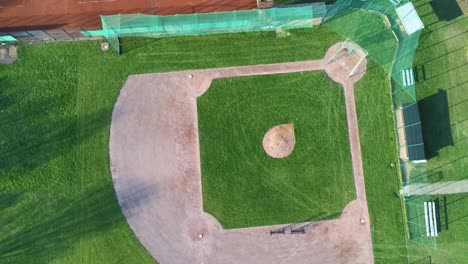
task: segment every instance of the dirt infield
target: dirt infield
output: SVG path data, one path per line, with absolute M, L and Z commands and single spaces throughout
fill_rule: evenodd
M 220 11 L 243 10 L 255 8 L 257 5 L 255 0 L 194 0 L 190 1 L 182 0 L 134 0 L 130 1 L 126 0 L 0 0 L 0 31 L 21 31 L 39 29 L 43 30 L 50 29 L 93 28 L 101 28 L 99 15 L 122 14 L 138 13 L 163 15 L 174 14 L 199 13 Z
M 372 247 L 360 152 L 359 138 L 352 85 L 364 72 L 343 82 L 344 89 L 357 199 L 347 205 L 339 219 L 327 221 L 224 230 L 215 218 L 203 211 L 201 184 L 196 98 L 205 92 L 213 79 L 218 78 L 324 70 L 333 71 L 333 65 L 325 65 L 324 60 L 289 63 L 163 73 L 130 76 L 122 89 L 113 112 L 110 136 L 110 153 L 112 177 L 120 205 L 129 225 L 142 243 L 155 259 L 162 263 L 326 263 L 334 264 L 349 263 L 373 263 Z M 327 53 L 326 57 L 338 48 L 337 43 Z M 283 230 L 285 234 L 270 233 Z

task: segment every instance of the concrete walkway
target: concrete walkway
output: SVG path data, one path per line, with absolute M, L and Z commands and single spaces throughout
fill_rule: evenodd
M 451 181 L 441 182 L 422 184 L 414 184 L 408 185 L 403 187 L 403 193 L 408 196 L 413 195 L 438 195 L 451 194 L 464 193 L 468 193 L 468 180 L 462 180 L 460 181 Z
M 336 64 L 325 64 L 326 59 L 338 49 L 339 43 L 330 48 L 324 60 L 276 64 L 150 74 L 130 76 L 122 90 L 113 111 L 109 144 L 112 176 L 118 199 L 129 226 L 151 255 L 162 264 L 193 263 L 283 263 L 362 264 L 374 263 L 362 164 L 352 83 L 362 77 L 364 72 L 343 81 Z M 345 207 L 340 218 L 335 220 L 224 230 L 217 220 L 203 211 L 196 99 L 207 90 L 213 78 L 323 70 L 344 87 L 353 168 L 357 198 Z M 291 234 L 291 227 L 306 229 L 305 234 Z M 275 230 L 287 227 L 285 234 L 270 234 L 270 230 Z

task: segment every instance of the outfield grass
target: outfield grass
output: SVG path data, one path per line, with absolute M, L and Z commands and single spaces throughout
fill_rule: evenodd
M 125 54 L 120 55 L 99 52 L 99 41 L 51 43 L 21 46 L 19 52 L 19 61 L 12 65 L 0 65 L 0 118 L 2 125 L 0 136 L 0 263 L 150 263 L 154 262 L 137 240 L 127 225 L 116 200 L 110 176 L 108 148 L 111 113 L 121 87 L 128 74 L 226 66 L 295 61 L 321 58 L 329 46 L 342 38 L 322 28 L 292 31 L 292 36 L 282 39 L 276 39 L 273 34 L 260 33 L 174 38 L 152 41 L 140 39 L 123 41 Z
M 355 198 L 355 194 L 346 122 L 346 116 L 342 88 L 328 78 L 323 71 L 301 73 L 231 78 L 214 80 L 208 91 L 198 99 L 198 110 L 204 209 L 218 219 L 225 228 L 232 228 L 301 222 L 337 218 L 346 205 Z M 294 150 L 291 155 L 283 159 L 273 159 L 263 151 L 262 142 L 264 135 L 270 128 L 280 124 L 294 124 L 296 142 Z
M 115 67 L 116 72 L 109 73 L 114 62 L 102 68 L 100 63 L 107 60 L 109 56 L 93 51 L 98 42 L 83 42 L 79 43 L 56 43 L 44 45 L 20 47 L 20 61 L 10 66 L 0 66 L 1 107 L 0 118 L 2 122 L 0 172 L 0 263 L 153 263 L 152 258 L 140 245 L 127 225 L 116 200 L 109 171 L 108 140 L 111 111 L 123 81 L 123 76 L 119 77 L 119 69 Z M 93 57 L 101 62 L 93 62 Z
M 397 166 L 391 168 L 390 163 L 398 164 L 395 132 L 394 128 L 390 81 L 389 77 L 382 68 L 376 66 L 375 61 L 369 60 L 366 74 L 355 86 L 355 93 L 362 155 L 366 189 L 366 193 L 371 223 L 371 229 L 375 263 L 382 264 L 406 263 L 406 255 L 404 226 L 401 203 L 398 193 L 400 186 L 399 174 Z
M 355 94 L 366 190 L 370 219 L 375 263 L 382 264 L 406 263 L 407 259 L 406 241 L 404 226 L 404 218 L 402 212 L 402 202 L 398 194 L 401 185 L 398 166 L 391 167 L 391 163 L 398 164 L 398 156 L 393 114 L 390 78 L 388 74 L 391 70 L 391 64 L 396 52 L 397 44 L 391 32 L 386 26 L 382 17 L 378 15 L 360 10 L 355 10 L 343 14 L 324 25 L 355 41 L 369 52 L 367 71 L 361 80 L 355 84 Z M 366 25 L 366 29 L 362 29 L 362 25 Z

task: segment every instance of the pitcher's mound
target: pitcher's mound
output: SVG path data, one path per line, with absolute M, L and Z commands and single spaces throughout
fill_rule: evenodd
M 270 156 L 274 158 L 284 158 L 290 155 L 294 149 L 295 143 L 294 127 L 293 124 L 284 124 L 273 127 L 269 130 L 265 135 L 263 139 L 263 147 L 266 153 Z

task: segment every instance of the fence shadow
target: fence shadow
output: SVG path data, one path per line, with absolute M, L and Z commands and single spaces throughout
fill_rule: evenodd
M 468 218 L 468 212 L 464 208 L 463 204 L 459 204 L 463 202 L 467 202 L 464 200 L 468 198 L 468 194 L 465 194 L 460 197 L 452 198 L 455 196 L 444 196 L 440 199 L 438 198 L 435 200 L 438 213 L 437 216 L 438 224 L 438 228 L 439 232 L 442 231 L 448 231 L 451 225 L 464 219 Z
M 435 182 L 439 182 L 443 180 L 443 172 L 441 171 L 437 171 L 433 172 L 423 173 L 418 175 L 412 176 L 410 180 L 411 180 L 410 183 L 422 183 Z
M 448 231 L 448 227 L 449 219 L 448 221 L 447 202 L 447 196 L 443 196 L 442 201 L 439 197 L 434 200 L 436 206 L 437 212 L 436 216 L 437 224 L 437 229 L 439 233 L 443 230 Z
M 158 41 L 162 39 L 158 38 L 155 38 L 147 37 L 140 36 L 142 37 L 127 37 L 119 38 L 120 52 L 120 54 L 124 54 L 130 52 L 134 50 L 137 50 L 146 46 L 153 44 Z
M 431 256 L 428 256 L 424 257 L 415 261 L 414 261 L 409 264 L 432 264 L 432 258 Z

